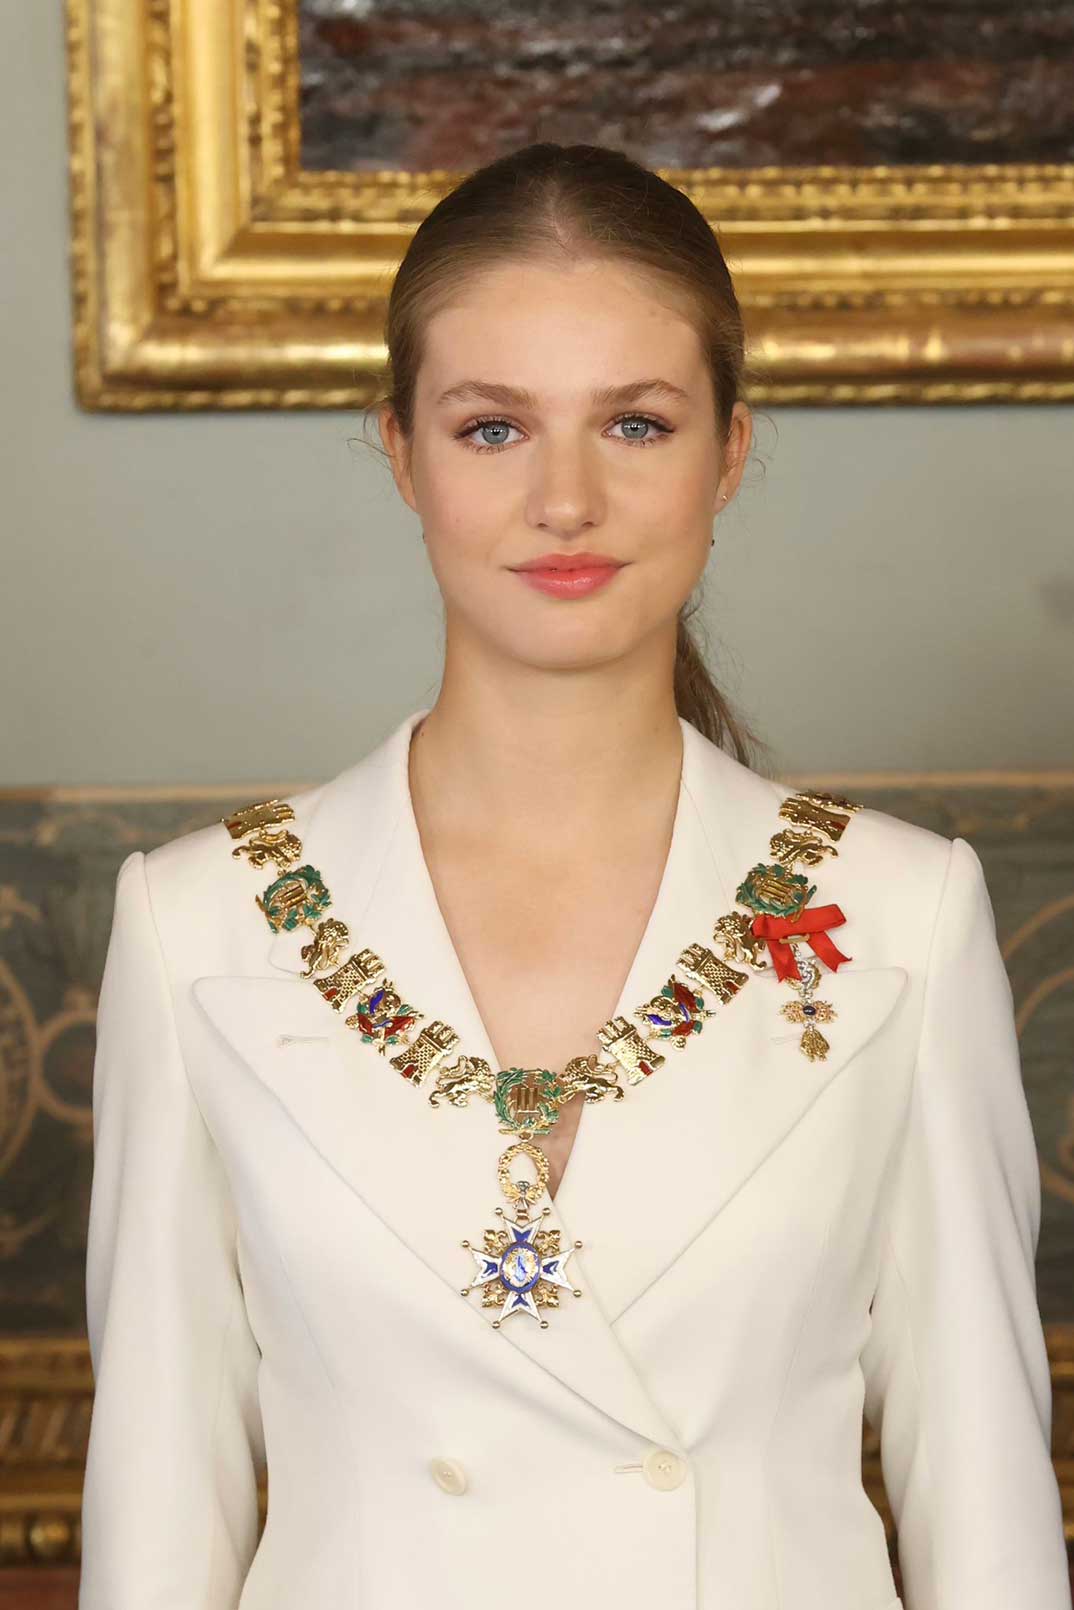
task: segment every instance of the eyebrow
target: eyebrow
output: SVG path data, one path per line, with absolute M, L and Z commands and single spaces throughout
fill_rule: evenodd
M 442 392 L 437 400 L 437 406 L 452 402 L 485 400 L 501 406 L 537 409 L 539 404 L 535 395 L 528 390 L 498 383 L 473 379 L 467 379 Z M 669 400 L 689 402 L 689 393 L 680 387 L 662 378 L 647 378 L 620 385 L 595 389 L 590 396 L 596 407 L 629 405 L 648 395 L 661 396 Z

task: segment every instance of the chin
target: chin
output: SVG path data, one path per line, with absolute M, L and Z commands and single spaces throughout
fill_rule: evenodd
M 529 629 L 522 626 L 505 638 L 501 629 L 496 634 L 497 647 L 504 657 L 535 669 L 550 671 L 579 671 L 598 667 L 629 653 L 634 645 L 633 641 L 621 637 L 621 623 L 615 623 L 620 629 L 615 629 L 607 615 L 599 622 L 592 618 L 582 629 L 574 626 L 568 633 L 549 630 L 547 624 L 535 629 L 530 622 Z

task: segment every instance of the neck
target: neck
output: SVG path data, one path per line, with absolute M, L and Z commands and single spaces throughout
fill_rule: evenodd
M 636 678 L 633 686 L 608 674 L 583 680 L 551 671 L 513 677 L 446 676 L 439 696 L 415 734 L 410 752 L 410 782 L 416 817 L 439 832 L 461 838 L 486 837 L 498 845 L 551 847 L 571 841 L 577 844 L 632 836 L 655 818 L 662 819 L 677 797 L 682 759 L 682 737 L 670 676 Z

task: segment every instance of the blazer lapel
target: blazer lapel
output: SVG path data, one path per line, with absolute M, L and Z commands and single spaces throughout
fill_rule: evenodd
M 661 1445 L 674 1445 L 679 1435 L 648 1391 L 617 1335 L 616 1321 L 673 1263 L 800 1121 L 814 1101 L 886 1018 L 907 979 L 902 968 L 852 968 L 824 975 L 824 994 L 837 1010 L 828 1059 L 808 1064 L 777 1005 L 791 994 L 768 973 L 757 975 L 645 1083 L 628 1088 L 624 1100 L 587 1104 L 548 1225 L 560 1227 L 564 1247 L 582 1239 L 566 1267 L 584 1296 L 563 1292 L 545 1331 L 523 1314 L 508 1319 L 498 1333 L 519 1353 L 624 1425 Z M 267 959 L 276 976 L 202 977 L 193 988 L 199 1003 L 324 1159 L 481 1326 L 491 1320 L 476 1291 L 462 1298 L 474 1264 L 461 1239 L 479 1243 L 503 1202 L 496 1181 L 496 1160 L 508 1144 L 489 1105 L 475 1097 L 468 1108 L 435 1107 L 322 1001 L 298 954 L 308 931 L 272 937 Z M 429 1020 L 440 1018 L 459 1032 L 461 1050 L 497 1064 L 435 898 L 411 808 L 407 767 L 411 732 L 425 712 L 407 717 L 374 752 L 322 788 L 308 824 L 298 824 L 306 859 L 321 872 L 333 896 L 332 913 L 348 922 L 352 947 L 369 946 L 382 957 L 397 988 Z M 662 986 L 687 942 L 711 943 L 713 921 L 734 905 L 734 890 L 749 866 L 765 855 L 781 794 L 683 723 L 683 775 L 670 852 L 649 923 L 623 986 L 616 1014 L 627 1015 Z
M 771 969 L 751 974 L 748 983 L 679 1049 L 664 1046 L 666 1061 L 647 1082 L 628 1090 L 626 1099 L 585 1110 L 555 1204 L 560 1220 L 587 1243 L 591 1286 L 596 1284 L 605 1313 L 613 1324 L 655 1284 L 790 1134 L 819 1097 L 888 1018 L 908 979 L 903 967 L 856 965 L 852 940 L 864 927 L 849 920 L 854 910 L 852 887 L 846 896 L 847 925 L 838 931 L 852 959 L 833 973 L 824 968 L 821 995 L 838 1013 L 827 1035 L 831 1048 L 824 1061 L 810 1062 L 799 1050 L 800 1033 L 778 1010 L 795 996 Z M 683 720 L 684 758 L 682 791 L 668 863 L 651 918 L 623 989 L 617 1013 L 628 1016 L 662 986 L 686 943 L 712 945 L 714 920 L 735 907 L 735 890 L 752 864 L 769 858 L 768 839 L 779 828 L 778 805 L 794 787 L 766 780 L 736 762 Z M 830 863 L 816 872 L 820 896 L 831 886 Z

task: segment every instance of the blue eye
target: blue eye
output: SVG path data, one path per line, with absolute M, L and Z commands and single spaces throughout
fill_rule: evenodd
M 479 452 L 498 452 L 514 444 L 504 439 L 492 441 L 486 439 L 480 443 L 472 439 L 479 433 L 502 433 L 519 429 L 502 417 L 486 417 L 474 421 L 456 433 L 457 439 L 465 441 L 471 450 Z M 618 440 L 644 447 L 657 444 L 662 438 L 671 435 L 673 430 L 654 417 L 642 414 L 625 414 L 612 421 L 613 425 L 639 425 L 644 427 L 645 434 L 631 434 L 620 436 Z
M 626 436 L 620 439 L 636 442 L 640 445 L 648 445 L 671 433 L 669 428 L 650 416 L 633 414 L 622 416 L 612 423 L 617 424 L 641 425 L 646 427 L 647 434 L 643 436 L 633 435 Z M 651 430 L 655 430 L 659 435 L 648 434 Z
M 499 419 L 489 419 L 478 421 L 460 434 L 467 439 L 476 432 L 506 432 L 515 428 L 506 421 Z M 511 444 L 504 440 L 498 439 L 490 442 L 486 438 L 479 447 L 472 443 L 478 451 L 493 451 Z

